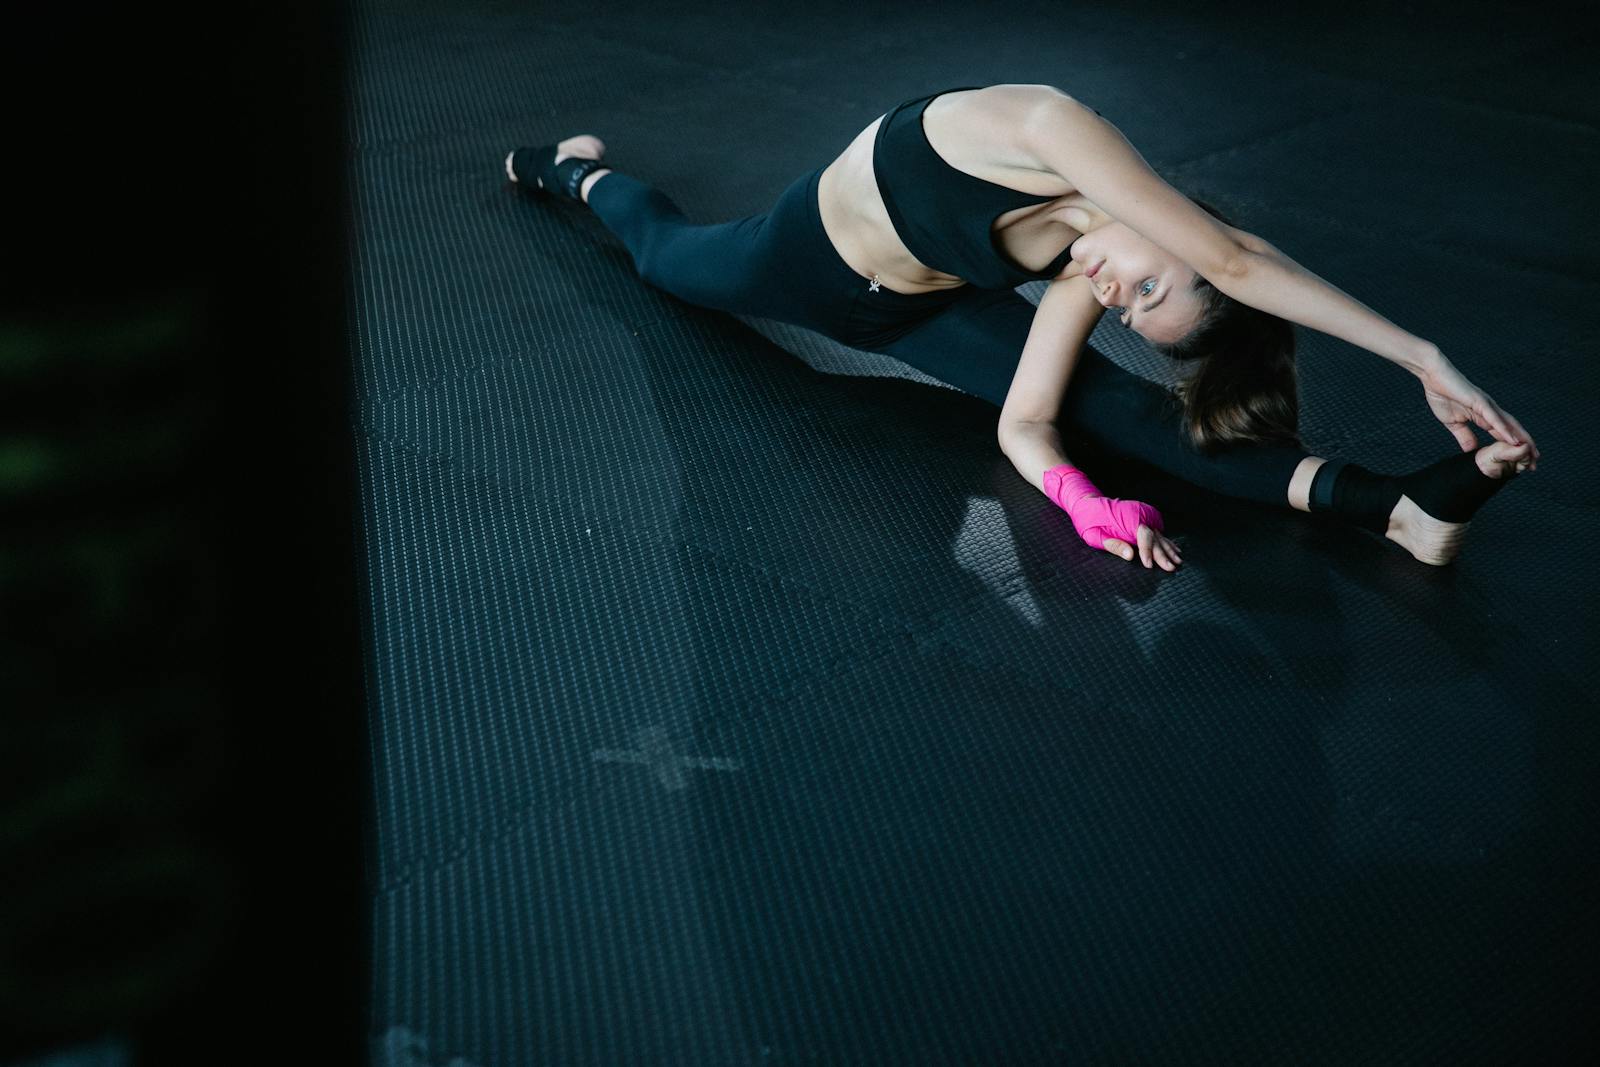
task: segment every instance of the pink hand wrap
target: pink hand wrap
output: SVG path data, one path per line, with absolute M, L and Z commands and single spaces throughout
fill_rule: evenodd
M 1086 543 L 1095 548 L 1103 549 L 1106 538 L 1119 538 L 1132 546 L 1137 546 L 1137 526 L 1144 524 L 1157 531 L 1164 531 L 1162 517 L 1155 508 L 1143 502 L 1104 497 L 1081 471 L 1064 463 L 1043 473 L 1043 486 L 1047 495 L 1069 515 L 1075 528 Z

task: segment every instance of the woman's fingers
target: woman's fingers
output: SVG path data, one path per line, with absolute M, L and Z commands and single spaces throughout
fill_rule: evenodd
M 1176 544 L 1168 540 L 1164 539 L 1163 547 L 1164 551 L 1174 565 L 1174 569 L 1182 564 L 1182 560 L 1181 551 Z
M 1173 572 L 1181 562 L 1176 545 L 1161 533 L 1142 523 L 1138 528 L 1136 535 L 1140 544 L 1140 556 L 1146 567 L 1159 565 L 1163 569 Z
M 1514 445 L 1526 442 L 1533 447 L 1535 460 L 1537 457 L 1537 447 L 1519 422 L 1485 393 L 1482 404 L 1484 416 L 1477 421 L 1497 439 Z
M 1533 464 L 1529 469 L 1535 466 L 1540 454 L 1536 444 L 1519 421 L 1509 414 L 1503 411 L 1498 412 L 1512 435 L 1512 439 L 1519 443 L 1526 443 L 1531 447 Z
M 1156 532 L 1147 525 L 1141 524 L 1137 527 L 1136 534 L 1140 562 L 1149 569 L 1153 564 Z
M 1533 449 L 1531 444 L 1525 440 L 1513 447 L 1499 457 L 1503 474 L 1520 474 L 1532 469 L 1533 465 L 1532 453 Z
M 1147 525 L 1141 524 L 1136 534 L 1137 546 L 1132 546 L 1120 539 L 1106 538 L 1103 543 L 1103 549 L 1131 562 L 1137 556 L 1140 562 L 1147 568 L 1158 566 L 1167 571 L 1174 571 L 1182 564 L 1181 552 L 1173 542 Z
M 1134 554 L 1132 548 L 1124 541 L 1114 538 L 1106 538 L 1103 542 L 1103 549 L 1130 561 Z
M 1486 417 L 1477 421 L 1497 439 L 1505 442 L 1514 444 L 1519 443 L 1520 439 L 1515 433 L 1506 414 L 1489 398 L 1485 397 L 1484 406 Z
M 1485 391 L 1469 382 L 1448 360 L 1442 358 L 1421 376 L 1426 401 L 1436 416 L 1456 438 L 1463 451 L 1472 451 L 1480 447 L 1472 427 L 1481 427 L 1497 440 L 1513 445 L 1525 442 L 1532 446 L 1532 470 L 1540 457 L 1539 450 L 1520 423 L 1501 408 Z

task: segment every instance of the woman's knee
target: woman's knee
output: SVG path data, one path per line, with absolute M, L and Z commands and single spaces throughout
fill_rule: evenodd
M 1126 370 L 1093 349 L 1085 346 L 1068 387 L 1063 406 L 1075 420 L 1089 426 L 1113 430 L 1134 425 L 1148 428 L 1159 424 L 1174 430 L 1178 420 L 1170 402 L 1173 398 L 1171 392 L 1158 384 Z
M 656 242 L 650 242 L 635 257 L 635 266 L 640 278 L 648 285 L 688 303 L 724 311 L 728 302 L 726 279 L 719 279 L 712 264 L 696 261 L 695 257 L 674 254 L 670 248 L 663 248 Z
M 663 226 L 657 228 L 637 244 L 633 251 L 636 270 L 640 278 L 649 285 L 691 302 L 697 302 L 694 294 L 703 290 L 703 276 L 706 272 L 706 264 L 697 262 L 697 257 L 675 240 L 670 227 Z
M 634 259 L 637 273 L 642 280 L 653 287 L 672 292 L 673 277 L 667 259 L 662 253 L 659 240 L 652 239 L 644 242 L 635 250 Z

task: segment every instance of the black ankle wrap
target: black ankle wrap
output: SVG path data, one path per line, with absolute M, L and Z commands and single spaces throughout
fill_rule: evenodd
M 1356 524 L 1382 534 L 1386 532 L 1389 515 L 1402 494 L 1414 501 L 1423 512 L 1441 521 L 1464 524 L 1509 478 L 1493 478 L 1483 474 L 1477 465 L 1474 452 L 1460 452 L 1407 475 L 1396 477 L 1379 475 L 1356 464 L 1340 461 L 1327 461 L 1317 471 L 1310 490 L 1311 511 L 1329 511 L 1343 515 Z
M 1447 522 L 1468 522 L 1484 502 L 1509 481 L 1510 477 L 1495 478 L 1484 475 L 1477 465 L 1474 452 L 1463 452 L 1448 457 L 1399 480 L 1403 491 L 1429 515 Z
M 607 165 L 602 161 L 597 159 L 582 158 L 573 156 L 564 160 L 554 168 L 556 182 L 554 190 L 570 199 L 582 202 L 581 191 L 582 182 L 590 173 Z
M 522 188 L 532 194 L 548 193 L 582 203 L 581 187 L 585 178 L 594 171 L 609 166 L 601 160 L 570 156 L 559 164 L 553 163 L 557 148 L 554 144 L 537 148 L 519 147 L 512 153 L 511 168 Z
M 1310 506 L 1312 511 L 1330 511 L 1346 517 L 1349 521 L 1380 534 L 1386 533 L 1389 516 L 1403 492 L 1396 479 L 1377 474 L 1359 465 L 1340 460 L 1330 460 L 1318 468 L 1311 487 Z

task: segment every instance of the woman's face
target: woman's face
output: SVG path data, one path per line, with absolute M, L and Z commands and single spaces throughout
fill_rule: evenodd
M 1103 306 L 1119 309 L 1119 320 L 1153 343 L 1174 343 L 1186 335 L 1199 323 L 1203 309 L 1201 295 L 1192 289 L 1197 273 L 1174 256 L 1119 222 L 1110 222 L 1083 235 L 1072 244 L 1071 259 L 1079 263 Z

